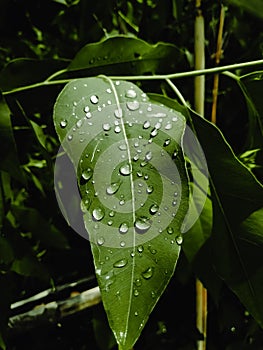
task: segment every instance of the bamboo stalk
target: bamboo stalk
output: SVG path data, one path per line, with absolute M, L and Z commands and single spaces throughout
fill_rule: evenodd
M 197 341 L 197 350 L 205 350 L 206 348 L 207 319 L 207 291 L 199 280 L 196 280 L 196 326 L 199 331 L 203 336 L 203 340 Z M 205 70 L 205 31 L 204 18 L 202 14 L 201 5 L 201 0 L 196 0 L 196 7 L 197 13 L 195 21 L 195 70 Z M 205 76 L 201 75 L 196 77 L 194 83 L 194 88 L 195 108 L 196 112 L 203 116 L 204 116 L 205 94 Z
M 222 4 L 221 9 L 220 16 L 218 33 L 217 42 L 217 50 L 215 54 L 215 65 L 217 66 L 219 65 L 222 53 L 222 48 L 223 28 L 224 24 L 225 14 L 224 6 Z M 213 93 L 212 91 L 213 101 L 212 106 L 211 119 L 212 123 L 216 124 L 217 103 L 218 96 L 219 82 L 219 75 L 218 73 L 214 75 Z

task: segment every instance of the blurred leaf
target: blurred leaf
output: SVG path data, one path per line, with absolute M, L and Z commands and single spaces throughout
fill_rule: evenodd
M 228 3 L 232 5 L 236 6 L 245 10 L 246 11 L 247 11 L 253 15 L 262 19 L 263 19 L 263 4 L 262 0 L 227 0 Z
M 8 265 L 13 261 L 14 257 L 13 249 L 12 248 L 10 244 L 6 238 L 0 235 L 0 264 L 3 264 Z
M 48 279 L 48 275 L 46 270 L 40 262 L 34 256 L 24 255 L 23 257 L 15 259 L 11 267 L 11 271 L 13 271 L 20 275 L 28 277 L 35 277 L 40 278 L 46 280 Z
M 11 210 L 17 221 L 17 222 L 22 230 L 27 232 L 31 232 L 35 238 L 40 240 L 41 244 L 47 247 L 50 247 L 62 249 L 68 248 L 68 243 L 66 237 L 58 230 L 51 224 L 46 221 L 43 217 L 36 209 L 32 208 L 25 207 L 13 205 Z
M 101 350 L 111 350 L 115 345 L 116 347 L 116 341 L 112 332 L 109 326 L 107 318 L 105 312 L 102 308 L 102 307 L 98 306 L 97 308 L 93 310 L 93 317 L 92 321 L 96 342 Z
M 6 345 L 3 339 L 1 332 L 0 333 L 0 347 L 2 350 L 6 350 Z
M 7 172 L 14 178 L 20 182 L 25 183 L 25 178 L 23 173 L 21 169 L 17 153 L 16 145 L 13 133 L 11 121 L 10 116 L 10 111 L 3 98 L 0 95 L 0 116 L 1 114 L 0 123 L 0 137 L 1 141 L 0 156 L 1 161 L 0 162 L 0 170 L 3 170 Z
M 54 110 L 54 123 L 63 147 L 69 155 L 77 171 L 85 224 L 91 243 L 95 267 L 105 309 L 111 326 L 120 348 L 124 350 L 131 348 L 138 338 L 152 310 L 165 289 L 174 271 L 182 243 L 181 226 L 188 208 L 188 182 L 181 145 L 185 124 L 183 115 L 174 110 L 151 102 L 143 92 L 134 84 L 123 81 L 114 83 L 109 78 L 87 78 L 73 81 L 66 86 L 58 97 Z M 75 115 L 79 117 L 77 121 Z
M 174 72 L 179 70 L 186 66 L 184 53 L 175 46 L 167 43 L 159 43 L 155 45 L 151 45 L 140 39 L 123 36 L 115 36 L 97 43 L 88 44 L 79 51 L 68 67 L 69 74 L 73 77 L 89 76 L 102 74 L 107 75 L 133 75 Z M 63 74 L 58 78 L 62 79 Z

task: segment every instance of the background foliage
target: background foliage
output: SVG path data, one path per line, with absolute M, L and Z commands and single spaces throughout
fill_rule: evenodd
M 66 320 L 63 324 L 14 337 L 7 332 L 6 322 L 12 311 L 8 308 L 12 302 L 29 296 L 46 288 L 93 275 L 94 270 L 88 242 L 77 235 L 65 222 L 58 209 L 53 186 L 53 166 L 59 144 L 52 122 L 52 110 L 54 102 L 63 85 L 42 86 L 30 90 L 7 94 L 13 89 L 42 81 L 54 73 L 68 68 L 67 72 L 57 74 L 58 78 L 103 74 L 120 74 L 120 69 L 130 74 L 175 72 L 193 69 L 195 2 L 185 0 L 162 0 L 103 1 L 91 2 L 87 0 L 71 1 L 29 1 L 1 0 L 0 5 L 0 31 L 1 35 L 0 60 L 0 86 L 5 95 L 0 104 L 1 172 L 0 203 L 0 291 L 0 324 L 3 335 L 8 341 L 10 349 L 19 349 L 30 344 L 35 349 L 47 348 L 76 349 L 109 349 L 115 346 L 101 306 L 88 311 L 80 317 Z M 181 257 L 175 275 L 161 300 L 154 311 L 135 349 L 193 349 L 199 336 L 194 323 L 194 279 L 197 274 L 204 281 L 211 294 L 208 318 L 208 349 L 263 349 L 263 332 L 233 292 L 235 281 L 224 274 L 228 266 L 221 266 L 220 274 L 224 276 L 224 282 L 207 268 L 210 245 L 209 239 L 189 260 L 187 245 Z M 262 163 L 262 82 L 261 72 L 237 80 L 221 75 L 218 111 L 218 126 L 226 139 L 240 159 L 251 169 L 259 181 L 263 180 Z M 248 6 L 246 1 L 228 1 L 223 4 L 227 5 L 222 64 L 229 64 L 262 58 L 263 28 L 262 16 L 263 10 L 260 0 L 250 1 L 255 6 Z M 202 2 L 206 25 L 206 67 L 213 67 L 220 7 L 219 3 L 208 0 Z M 111 58 L 97 53 L 101 51 L 95 44 L 87 53 L 84 46 L 118 34 L 126 35 L 135 41 L 131 52 L 126 52 L 129 61 L 133 57 L 134 64 L 122 66 L 120 53 L 116 44 L 109 47 Z M 204 148 L 210 151 L 209 160 L 211 168 L 222 182 L 228 174 L 227 152 L 225 142 L 218 146 L 216 138 L 211 138 Z M 140 38 L 153 45 L 159 41 L 175 45 L 168 46 L 157 54 L 151 53 L 148 65 L 141 65 L 137 50 L 139 44 L 134 38 Z M 139 84 L 144 91 L 171 96 L 171 90 L 163 83 L 150 81 Z M 193 106 L 193 79 L 187 78 L 175 82 L 189 103 Z M 262 226 L 262 212 L 252 209 L 254 217 L 249 216 L 242 226 L 245 233 L 252 229 L 251 222 Z M 213 77 L 208 75 L 206 82 L 206 114 L 208 120 L 210 115 Z M 262 251 L 262 231 L 253 228 L 259 258 Z M 226 238 L 214 236 L 219 242 L 217 253 L 222 256 L 228 247 Z M 262 280 L 259 267 L 251 263 L 249 270 L 252 276 Z M 46 338 L 46 332 L 52 330 L 53 336 L 47 343 L 39 344 L 39 337 Z M 235 217 L 237 206 L 226 197 L 225 202 Z M 238 183 L 237 192 L 248 187 L 249 179 Z M 199 123 L 199 129 L 205 134 L 211 130 Z M 241 76 L 251 72 L 251 68 L 236 73 Z M 248 257 L 253 257 L 254 251 L 250 253 L 244 245 Z M 91 278 L 87 286 L 93 286 L 95 281 Z M 235 272 L 233 260 L 228 262 Z M 107 328 L 108 337 L 101 337 Z M 82 65 L 81 57 L 85 58 L 85 66 Z M 73 203 L 72 210 L 78 214 Z

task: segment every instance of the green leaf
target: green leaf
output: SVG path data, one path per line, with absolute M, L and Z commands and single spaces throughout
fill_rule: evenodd
M 0 335 L 0 347 L 2 350 L 6 350 L 6 345 L 3 338 L 1 332 Z
M 5 237 L 0 236 L 0 264 L 3 264 L 8 265 L 13 261 L 14 257 L 13 249 L 8 241 Z
M 69 74 L 74 77 L 89 76 L 101 74 L 110 75 L 134 75 L 160 73 L 165 73 L 177 71 L 186 67 L 186 62 L 184 52 L 180 51 L 176 46 L 166 43 L 159 43 L 155 45 L 151 45 L 140 39 L 124 36 L 117 36 L 109 38 L 98 43 L 86 44 L 77 54 L 68 67 Z
M 64 148 L 69 155 L 76 169 L 80 192 L 82 197 L 82 209 L 84 213 L 84 221 L 91 243 L 96 272 L 109 322 L 120 348 L 124 350 L 131 349 L 138 338 L 152 310 L 166 287 L 174 271 L 182 243 L 181 228 L 188 206 L 188 182 L 182 149 L 182 137 L 185 127 L 185 120 L 181 113 L 166 107 L 151 102 L 138 87 L 128 82 L 113 82 L 106 77 L 81 79 L 73 81 L 66 86 L 58 97 L 54 110 L 55 127 Z
M 0 97 L 0 116 L 1 114 L 0 123 L 0 137 L 1 141 L 0 156 L 1 161 L 0 164 L 0 170 L 3 170 L 9 173 L 12 177 L 16 179 L 20 182 L 25 183 L 25 178 L 23 173 L 21 169 L 17 153 L 16 145 L 13 133 L 11 121 L 10 113 L 9 109 L 1 95 Z
M 247 11 L 253 15 L 262 19 L 263 19 L 263 5 L 262 0 L 249 0 L 251 1 L 243 0 L 227 0 L 228 3 L 243 9 L 246 11 Z

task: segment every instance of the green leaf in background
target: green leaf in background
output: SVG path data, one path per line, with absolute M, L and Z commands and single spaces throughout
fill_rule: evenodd
M 227 0 L 228 3 L 234 6 L 241 8 L 255 16 L 261 18 L 259 19 L 263 19 L 263 4 L 262 0 L 249 0 L 251 1 L 245 0 Z
M 96 78 L 78 79 L 68 84 L 59 95 L 54 110 L 54 123 L 63 147 L 69 155 L 76 168 L 84 215 L 84 221 L 91 243 L 96 272 L 109 322 L 121 350 L 129 350 L 137 340 L 151 312 L 167 285 L 174 271 L 182 242 L 181 227 L 188 209 L 188 182 L 182 149 L 182 138 L 185 127 L 185 119 L 181 113 L 161 105 L 155 104 L 134 84 L 121 81 L 114 82 L 106 78 Z
M 165 73 L 178 71 L 186 66 L 186 60 L 184 56 L 184 52 L 180 50 L 174 45 L 166 43 L 159 43 L 155 45 L 151 45 L 140 39 L 124 36 L 115 36 L 97 43 L 88 44 L 80 50 L 67 68 L 69 74 L 74 74 L 74 77 L 89 76 L 101 74 L 110 75 L 132 75 L 151 74 L 160 72 Z M 59 79 L 64 76 L 62 74 Z
M 25 178 L 20 166 L 19 160 L 18 158 L 16 146 L 11 122 L 11 118 L 9 109 L 1 95 L 0 98 L 0 116 L 1 114 L 0 123 L 0 138 L 1 142 L 0 155 L 0 170 L 3 170 L 9 173 L 12 177 L 16 179 L 20 182 L 25 183 Z

